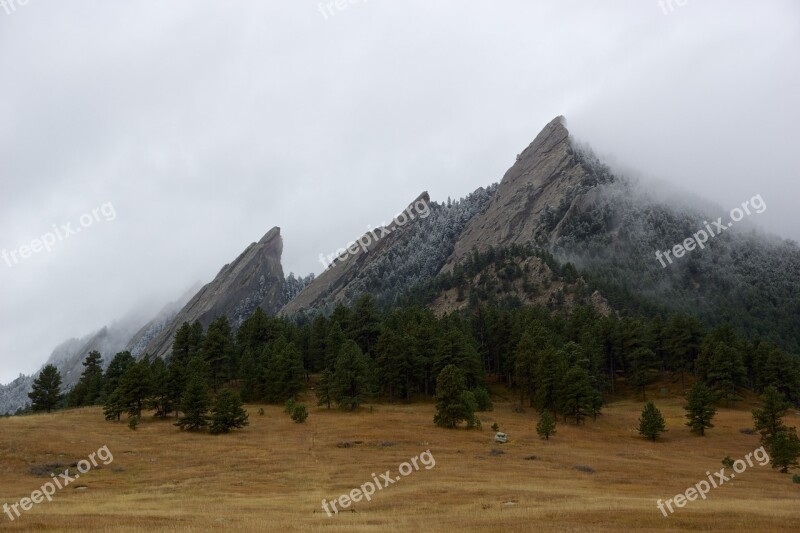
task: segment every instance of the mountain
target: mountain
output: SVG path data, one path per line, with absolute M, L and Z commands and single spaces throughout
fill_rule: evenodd
M 234 327 L 238 326 L 260 306 L 268 315 L 276 314 L 285 303 L 287 289 L 281 262 L 283 243 L 279 228 L 275 227 L 265 234 L 261 240 L 248 246 L 235 261 L 223 267 L 213 281 L 203 287 L 151 341 L 147 343 L 142 353 L 163 357 L 170 353 L 175 332 L 185 322 L 193 323 L 198 320 L 205 328 L 218 316 L 227 315 Z
M 400 214 L 388 225 L 361 236 L 354 243 L 364 243 L 363 247 L 353 245 L 354 253 L 343 253 L 342 260 L 337 260 L 282 309 L 280 313 L 287 316 L 318 313 L 331 313 L 337 304 L 350 305 L 363 294 L 371 294 L 379 305 L 388 306 L 396 304 L 406 291 L 436 275 L 452 252 L 454 245 L 468 221 L 483 211 L 494 194 L 495 186 L 480 188 L 460 201 L 441 204 L 431 201 L 427 191 L 421 194 L 405 208 L 408 220 Z
M 570 135 L 563 116 L 552 120 L 521 154 L 503 178 L 487 208 L 468 222 L 441 272 L 451 273 L 474 253 L 517 246 L 531 247 L 551 255 L 559 264 L 569 264 L 618 311 L 679 312 L 696 315 L 709 324 L 729 323 L 752 338 L 761 337 L 792 351 L 800 354 L 800 249 L 796 243 L 757 232 L 747 220 L 733 223 L 738 216 L 687 194 L 675 202 L 653 192 L 653 185 L 615 172 L 596 157 L 589 148 L 576 142 Z M 655 252 L 671 250 L 694 235 L 701 239 L 701 229 L 708 241 L 679 259 L 659 260 Z M 763 198 L 755 196 L 741 205 L 752 217 L 767 208 Z M 711 221 L 722 221 L 723 230 L 712 231 L 715 225 Z
M 455 264 L 461 262 L 473 251 L 484 252 L 490 247 L 500 248 L 516 244 L 521 245 L 533 242 L 542 215 L 549 206 L 559 205 L 590 179 L 589 174 L 575 156 L 563 117 L 558 117 L 547 125 L 528 147 L 517 157 L 517 161 L 505 174 L 488 206 L 484 212 L 470 220 L 454 246 L 454 250 L 442 271 L 451 271 Z
M 202 287 L 201 283 L 197 282 L 177 300 L 168 304 L 151 320 L 140 329 L 128 342 L 126 348 L 134 357 L 138 358 L 145 353 L 146 346 L 172 322 L 181 310 L 189 301 Z

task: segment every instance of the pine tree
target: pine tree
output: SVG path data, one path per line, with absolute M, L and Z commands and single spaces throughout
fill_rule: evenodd
M 281 403 L 295 395 L 303 389 L 304 383 L 304 372 L 301 353 L 293 343 L 280 342 L 275 344 L 275 351 L 269 359 L 265 374 L 265 399 L 271 403 Z
M 515 381 L 519 391 L 519 397 L 520 407 L 523 406 L 525 398 L 528 397 L 532 405 L 536 392 L 536 370 L 538 362 L 538 353 L 536 340 L 532 332 L 526 331 L 522 336 L 517 345 L 515 353 L 514 372 Z
M 587 370 L 578 366 L 573 366 L 567 373 L 564 378 L 559 393 L 559 410 L 565 419 L 572 416 L 578 425 L 586 416 L 591 416 L 592 412 L 593 401 L 596 396 L 595 392 L 591 385 L 590 378 Z
M 60 373 L 54 365 L 49 364 L 43 368 L 40 374 L 34 381 L 32 385 L 32 390 L 28 395 L 32 402 L 31 407 L 33 411 L 45 411 L 49 413 L 61 402 L 64 396 L 61 392 L 61 387 L 62 379 Z
M 741 399 L 736 393 L 736 386 L 744 384 L 746 372 L 740 353 L 725 342 L 720 342 L 713 349 L 705 373 L 705 382 L 715 394 L 718 400 L 723 400 L 728 404 Z
M 215 391 L 223 384 L 227 382 L 231 377 L 231 369 L 233 361 L 233 345 L 231 333 L 231 327 L 227 317 L 223 315 L 211 323 L 208 328 L 205 338 L 202 345 L 202 355 L 209 368 L 210 384 Z
M 119 389 L 121 400 L 129 415 L 141 418 L 143 406 L 150 395 L 152 390 L 152 379 L 149 362 L 147 356 L 144 359 L 129 366 L 120 380 Z
M 537 434 L 542 438 L 549 441 L 549 437 L 556 433 L 556 420 L 552 413 L 548 410 L 544 410 L 541 414 L 540 419 L 536 427 Z
M 639 434 L 655 442 L 660 434 L 666 431 L 666 426 L 665 421 L 660 411 L 652 401 L 648 401 L 643 410 L 639 422 L 639 426 L 638 430 Z
M 472 394 L 467 390 L 465 377 L 460 369 L 453 365 L 448 365 L 441 372 L 437 378 L 436 387 L 436 414 L 433 422 L 440 427 L 455 428 L 462 421 L 467 421 L 468 428 L 475 425 L 475 414 L 476 404 L 470 404 L 468 395 Z
M 800 467 L 800 441 L 795 428 L 789 428 L 772 436 L 768 442 L 772 465 L 775 469 L 780 468 L 781 473 L 788 473 L 789 469 Z
M 340 350 L 340 354 L 336 361 L 333 377 L 333 390 L 336 401 L 339 406 L 354 410 L 364 401 L 364 397 L 369 391 L 369 380 L 370 374 L 369 361 L 354 341 L 346 341 Z
M 652 381 L 654 371 L 658 363 L 655 352 L 647 347 L 640 347 L 633 351 L 629 356 L 629 370 L 628 375 L 630 385 L 634 386 L 645 398 L 645 387 Z
M 716 399 L 713 393 L 706 385 L 701 382 L 697 382 L 690 391 L 687 397 L 688 403 L 685 409 L 687 412 L 686 417 L 688 421 L 686 425 L 690 427 L 692 432 L 698 433 L 702 436 L 704 436 L 706 428 L 713 428 L 712 419 L 716 413 L 716 409 L 714 405 Z
M 242 403 L 238 396 L 229 389 L 225 387 L 218 395 L 214 404 L 211 417 L 210 433 L 215 434 L 228 433 L 233 429 L 240 429 L 250 424 L 249 423 L 247 412 L 242 408 Z
M 208 417 L 207 415 L 211 402 L 208 386 L 203 378 L 195 372 L 190 377 L 181 402 L 181 410 L 183 414 L 175 425 L 182 429 L 197 430 L 204 428 L 208 425 Z
M 155 416 L 162 419 L 167 418 L 175 408 L 173 401 L 173 395 L 170 387 L 169 374 L 169 370 L 165 361 L 159 357 L 155 357 L 150 365 L 151 383 L 151 387 L 150 396 L 147 402 L 147 408 L 155 410 Z
M 112 393 L 108 395 L 103 406 L 103 412 L 106 421 L 120 421 L 121 415 L 125 410 L 121 400 L 121 397 L 119 389 L 115 389 Z
M 331 370 L 325 369 L 321 373 L 317 388 L 317 395 L 318 401 L 317 405 L 326 405 L 329 410 L 331 407 L 331 403 L 333 400 L 333 395 L 332 386 L 333 374 Z
M 787 413 L 791 406 L 782 395 L 775 387 L 771 386 L 766 389 L 761 397 L 762 403 L 762 409 L 753 410 L 754 428 L 761 436 L 761 443 L 766 444 L 771 437 L 787 429 L 782 419 Z
M 130 366 L 136 362 L 132 355 L 127 350 L 116 354 L 106 370 L 104 377 L 104 395 L 107 396 L 114 392 L 119 386 L 121 378 Z
M 90 405 L 95 405 L 99 402 L 102 395 L 103 380 L 102 357 L 98 351 L 91 351 L 82 364 L 84 368 L 80 380 L 73 388 L 69 395 L 69 404 L 76 407 Z

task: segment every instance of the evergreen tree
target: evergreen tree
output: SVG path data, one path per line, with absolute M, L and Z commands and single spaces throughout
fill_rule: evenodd
M 475 425 L 475 409 L 477 405 L 470 403 L 469 398 L 470 393 L 467 389 L 466 382 L 463 374 L 459 368 L 453 365 L 447 365 L 437 377 L 436 390 L 436 414 L 433 422 L 440 427 L 455 428 L 462 421 L 467 421 L 468 428 Z
M 787 402 L 782 394 L 774 386 L 768 386 L 761 398 L 762 402 L 762 408 L 753 410 L 754 428 L 761 436 L 761 443 L 766 444 L 771 437 L 787 429 L 787 427 L 782 420 L 791 405 Z
M 180 417 L 175 425 L 179 427 L 183 430 L 197 430 L 207 427 L 209 419 L 207 415 L 211 402 L 208 386 L 204 379 L 198 373 L 192 373 L 189 378 L 187 386 L 184 392 L 181 404 L 181 410 L 184 415 Z
M 120 421 L 121 415 L 125 410 L 125 408 L 122 403 L 119 389 L 115 389 L 112 393 L 108 395 L 103 406 L 103 412 L 106 421 Z
M 340 323 L 337 321 L 332 323 L 328 336 L 325 342 L 326 355 L 325 356 L 325 368 L 333 369 L 339 356 L 342 347 L 347 339 L 341 327 Z
M 725 342 L 720 342 L 712 350 L 708 366 L 705 370 L 705 382 L 715 394 L 719 400 L 724 400 L 728 405 L 734 401 L 740 400 L 736 393 L 736 385 L 743 385 L 746 373 L 740 353 Z
M 363 401 L 365 396 L 369 391 L 369 380 L 370 376 L 369 361 L 354 341 L 346 341 L 340 350 L 340 354 L 336 361 L 333 377 L 332 388 L 337 404 L 341 407 L 347 407 L 351 410 L 355 410 Z
M 247 412 L 243 409 L 241 401 L 238 396 L 229 389 L 225 387 L 218 395 L 215 401 L 211 416 L 210 433 L 215 434 L 228 433 L 233 429 L 241 429 L 249 424 Z
M 69 395 L 69 405 L 78 407 L 89 405 L 95 405 L 100 401 L 102 394 L 103 381 L 102 358 L 101 354 L 97 351 L 91 351 L 82 364 L 84 368 L 79 381 L 72 390 Z
M 550 410 L 554 412 L 559 395 L 559 388 L 563 379 L 565 371 L 566 363 L 563 359 L 562 353 L 549 345 L 542 353 L 537 366 L 536 379 L 535 406 L 541 410 Z
M 640 347 L 633 351 L 629 356 L 629 370 L 628 374 L 630 385 L 634 386 L 645 398 L 645 388 L 653 379 L 653 372 L 658 365 L 658 361 L 655 352 L 649 348 L 645 347 Z
M 698 433 L 703 437 L 706 428 L 713 428 L 712 420 L 717 411 L 714 405 L 716 398 L 710 389 L 703 382 L 697 382 L 690 391 L 687 397 L 688 403 L 685 409 L 687 412 L 686 417 L 688 421 L 686 425 L 690 427 L 692 432 Z
M 596 396 L 595 392 L 591 385 L 590 378 L 587 370 L 578 366 L 573 366 L 565 376 L 560 389 L 559 400 L 559 410 L 566 420 L 567 417 L 573 417 L 578 425 L 586 417 L 592 415 L 592 411 L 593 401 Z
M 271 403 L 281 403 L 295 395 L 302 390 L 304 383 L 304 372 L 301 354 L 293 343 L 280 342 L 274 345 L 275 352 L 269 359 L 265 374 L 265 399 Z
M 768 442 L 773 469 L 781 468 L 780 473 L 788 473 L 789 469 L 800 467 L 800 439 L 797 434 L 795 428 L 790 428 L 773 435 Z
M 159 357 L 155 357 L 150 366 L 151 385 L 150 394 L 147 404 L 148 408 L 153 409 L 156 417 L 164 419 L 175 409 L 174 396 L 170 386 L 170 379 L 169 370 L 165 361 Z
M 61 392 L 62 379 L 60 373 L 54 365 L 49 364 L 42 369 L 39 375 L 34 381 L 32 385 L 32 391 L 27 395 L 32 402 L 31 407 L 34 412 L 43 411 L 50 413 L 62 400 L 64 396 Z
M 128 368 L 130 366 L 136 362 L 130 352 L 124 351 L 116 354 L 106 370 L 104 377 L 104 395 L 109 395 L 115 391 L 119 386 L 121 378 Z
M 639 426 L 638 430 L 639 434 L 655 442 L 660 434 L 666 431 L 666 426 L 665 421 L 660 411 L 652 401 L 648 401 L 643 410 L 639 422 Z
M 531 331 L 526 331 L 522 336 L 516 347 L 514 374 L 516 385 L 519 391 L 519 400 L 520 406 L 523 406 L 526 396 L 531 404 L 533 403 L 536 393 L 536 370 L 538 362 L 538 356 L 537 343 L 536 339 Z
M 172 349 L 172 359 L 175 363 L 183 366 L 187 365 L 193 354 L 192 339 L 192 326 L 187 322 L 183 322 L 183 323 L 174 335 Z
M 202 355 L 209 368 L 210 384 L 215 391 L 231 378 L 231 369 L 233 361 L 233 345 L 231 333 L 231 327 L 227 317 L 223 315 L 209 325 L 202 347 Z
M 548 410 L 544 410 L 541 414 L 540 419 L 536 427 L 537 434 L 542 438 L 549 441 L 549 437 L 556 433 L 556 420 L 552 413 Z
M 321 373 L 317 388 L 318 405 L 326 405 L 329 410 L 331 407 L 331 403 L 333 400 L 333 392 L 332 388 L 333 374 L 331 370 L 325 369 Z
M 152 391 L 152 380 L 148 358 L 147 357 L 129 366 L 120 380 L 119 390 L 121 401 L 129 415 L 141 418 L 143 406 L 150 395 Z

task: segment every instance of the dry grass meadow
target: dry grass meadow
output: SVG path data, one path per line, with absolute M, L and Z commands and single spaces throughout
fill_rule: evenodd
M 693 502 L 666 519 L 656 507 L 656 498 L 668 499 L 703 479 L 707 470 L 719 470 L 722 457 L 740 458 L 758 447 L 757 438 L 738 431 L 750 426 L 751 399 L 733 409 L 720 409 L 714 428 L 705 439 L 691 435 L 683 424 L 682 401 L 675 397 L 655 401 L 667 418 L 669 431 L 658 444 L 638 438 L 635 428 L 643 403 L 629 399 L 612 402 L 597 421 L 579 427 L 560 423 L 555 437 L 548 443 L 536 437 L 534 412 L 514 413 L 511 403 L 496 402 L 494 412 L 482 413 L 483 431 L 445 430 L 432 426 L 432 404 L 396 405 L 378 404 L 355 413 L 313 408 L 306 424 L 294 424 L 279 407 L 268 406 L 260 417 L 257 406 L 249 406 L 251 426 L 231 435 L 182 434 L 168 422 L 146 421 L 133 433 L 125 423 L 104 423 L 99 407 L 57 413 L 0 419 L 0 504 L 17 502 L 50 479 L 30 473 L 35 466 L 58 462 L 71 464 L 107 444 L 115 459 L 109 466 L 94 470 L 13 522 L 0 514 L 0 529 L 11 531 L 61 531 L 128 532 L 225 530 L 236 531 L 443 531 L 797 531 L 800 524 L 800 485 L 768 467 L 753 466 L 728 484 L 711 491 L 708 500 Z M 399 464 L 428 450 L 435 456 L 436 467 L 414 473 L 337 516 L 327 517 L 320 500 L 337 498 L 389 469 L 395 476 Z M 496 420 L 511 439 L 506 445 L 494 445 L 489 427 Z M 795 412 L 789 422 L 800 426 L 800 419 Z M 575 466 L 589 466 L 594 472 L 579 471 Z M 502 449 L 503 455 L 491 455 L 492 448 Z M 352 447 L 337 447 L 343 441 L 353 443 Z

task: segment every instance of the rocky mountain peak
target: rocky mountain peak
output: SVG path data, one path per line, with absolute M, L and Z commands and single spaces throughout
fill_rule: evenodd
M 489 206 L 484 213 L 472 219 L 466 227 L 443 271 L 451 271 L 454 265 L 463 260 L 472 250 L 485 251 L 489 246 L 500 247 L 516 244 L 526 244 L 534 240 L 542 216 L 548 208 L 555 208 L 567 201 L 584 181 L 588 173 L 575 155 L 564 117 L 559 116 L 546 125 L 529 146 L 518 156 L 516 161 L 503 177 Z

